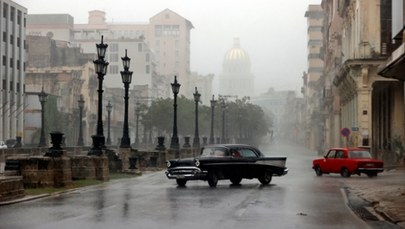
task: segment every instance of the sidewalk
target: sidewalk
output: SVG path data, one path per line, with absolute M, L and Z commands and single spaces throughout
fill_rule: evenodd
M 405 229 L 405 170 L 404 165 L 400 167 L 386 168 L 385 171 L 374 178 L 359 177 L 355 175 L 350 178 L 345 180 L 345 183 L 351 193 L 370 203 L 375 212 L 381 216 L 386 220 L 396 224 Z

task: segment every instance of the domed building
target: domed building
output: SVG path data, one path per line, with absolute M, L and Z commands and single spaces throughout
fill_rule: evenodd
M 233 48 L 231 49 L 225 54 L 223 62 L 223 68 L 222 72 L 220 76 L 219 94 L 224 95 L 236 95 L 240 98 L 244 96 L 254 96 L 254 77 L 251 71 L 251 66 L 250 59 L 247 52 L 240 47 L 239 38 L 235 38 Z

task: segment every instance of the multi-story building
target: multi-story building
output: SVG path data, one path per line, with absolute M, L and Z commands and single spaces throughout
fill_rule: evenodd
M 219 87 L 220 94 L 237 96 L 241 97 L 248 96 L 254 96 L 254 77 L 251 71 L 251 64 L 250 59 L 248 54 L 245 50 L 241 48 L 239 38 L 235 38 L 233 46 L 230 50 L 228 50 L 224 57 L 222 68 L 222 72 L 219 78 L 220 82 Z
M 90 135 L 95 131 L 95 122 L 90 121 L 94 119 L 91 115 L 96 113 L 98 100 L 96 91 L 97 83 L 93 65 L 91 62 L 95 55 L 88 55 L 81 53 L 79 48 L 68 47 L 66 42 L 57 42 L 48 37 L 40 36 L 27 36 L 27 43 L 29 55 L 25 78 L 26 86 L 26 108 L 24 114 L 25 123 L 24 126 L 24 145 L 37 145 L 39 141 L 39 134 L 41 126 L 41 111 L 38 98 L 38 94 L 42 89 L 48 94 L 47 109 L 45 109 L 45 131 L 47 135 L 52 131 L 62 131 L 65 135 L 67 145 L 76 145 L 78 139 L 79 127 L 79 113 L 78 100 L 82 94 L 84 98 L 83 133 L 85 143 L 89 145 Z
M 308 30 L 307 31 L 308 39 L 307 48 L 308 52 L 307 63 L 308 68 L 306 73 L 304 74 L 305 80 L 304 79 L 305 84 L 303 88 L 303 92 L 306 103 L 306 126 L 307 124 L 306 132 L 306 144 L 310 149 L 319 150 L 324 146 L 324 137 L 322 133 L 324 127 L 321 122 L 322 118 L 321 111 L 321 100 L 322 92 L 319 79 L 321 78 L 323 71 L 324 65 L 323 61 L 320 57 L 321 51 L 323 44 L 322 40 L 323 36 L 322 30 L 324 14 L 320 5 L 309 5 L 308 9 L 305 14 L 307 21 Z
M 392 1 L 392 21 L 391 19 L 392 31 L 391 36 L 393 48 L 387 50 L 389 55 L 388 59 L 379 68 L 379 75 L 391 79 L 396 79 L 403 82 L 400 85 L 405 81 L 405 58 L 405 36 L 404 32 L 405 24 L 404 20 L 405 16 L 405 4 L 403 0 L 398 0 L 396 1 Z M 403 117 L 405 112 L 404 107 L 401 105 L 395 108 L 395 117 L 400 119 L 398 121 L 394 120 L 383 119 L 383 123 L 389 122 L 393 122 L 393 125 L 389 126 L 390 134 L 392 139 L 389 146 L 391 150 L 396 152 L 395 156 L 399 159 L 404 157 L 405 143 L 405 129 Z M 395 96 L 393 98 L 401 103 L 403 99 L 403 94 L 396 91 Z M 393 103 L 397 105 L 397 102 Z
M 189 86 L 190 68 L 190 31 L 193 27 L 191 22 L 172 11 L 167 9 L 150 18 L 149 23 L 130 23 L 124 24 L 106 22 L 106 13 L 102 11 L 96 10 L 89 12 L 89 20 L 87 24 L 74 24 L 73 19 L 70 15 L 64 14 L 28 15 L 28 23 L 27 28 L 28 34 L 46 36 L 44 35 L 52 36 L 53 39 L 67 41 L 73 46 L 81 47 L 85 53 L 96 53 L 95 43 L 99 43 L 102 35 L 104 38 L 104 42 L 108 44 L 106 59 L 109 63 L 108 69 L 108 73 L 105 78 L 105 87 L 122 87 L 122 83 L 120 79 L 120 70 L 122 70 L 121 57 L 125 56 L 125 50 L 128 50 L 128 55 L 131 59 L 131 65 L 130 70 L 134 72 L 132 85 L 148 85 L 149 92 L 147 93 L 152 97 L 158 97 L 163 94 L 160 90 L 166 91 L 165 87 L 170 88 L 170 85 L 158 85 L 161 75 L 172 80 L 175 74 L 182 85 L 181 94 L 188 95 L 192 91 L 193 87 Z
M 350 130 L 349 134 L 344 136 L 340 133 L 340 146 L 355 146 L 370 147 L 375 156 L 382 157 L 392 150 L 393 143 L 404 137 L 403 126 L 405 121 L 403 114 L 404 106 L 403 83 L 396 80 L 381 77 L 378 73 L 380 67 L 391 52 L 393 45 L 391 33 L 391 1 L 377 0 L 368 0 L 328 1 L 324 0 L 321 5 L 325 11 L 324 35 L 324 51 L 322 56 L 326 64 L 324 74 L 320 80 L 323 90 L 323 105 L 325 106 L 324 125 L 329 128 L 330 136 L 336 135 L 339 129 L 346 128 Z M 329 144 L 336 144 L 335 137 L 329 137 Z M 339 114 L 339 128 L 336 128 L 337 123 L 335 115 Z M 376 12 L 371 14 L 363 12 Z
M 23 138 L 23 122 L 25 78 L 26 46 L 25 32 L 26 28 L 26 19 L 27 9 L 9 0 L 0 0 L 0 17 L 1 21 L 0 28 L 1 33 L 0 40 L 1 43 L 0 50 L 2 62 L 0 70 L 0 86 L 1 90 L 0 101 L 0 140 L 14 139 L 18 136 Z

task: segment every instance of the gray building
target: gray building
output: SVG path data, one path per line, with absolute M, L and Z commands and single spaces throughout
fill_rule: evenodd
M 18 136 L 23 136 L 23 131 L 24 91 L 25 77 L 24 73 L 26 58 L 26 40 L 25 33 L 27 9 L 9 0 L 0 0 L 0 15 L 1 21 L 0 25 L 1 37 L 0 35 L 1 43 L 0 50 L 2 62 L 0 70 L 0 86 L 1 90 L 0 101 L 0 140 L 14 139 Z

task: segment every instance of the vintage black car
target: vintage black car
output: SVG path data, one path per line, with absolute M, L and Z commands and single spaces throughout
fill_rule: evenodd
M 185 186 L 188 180 L 201 180 L 208 181 L 209 186 L 216 187 L 218 180 L 229 179 L 232 184 L 239 184 L 242 179 L 250 179 L 257 178 L 264 186 L 271 182 L 273 176 L 282 176 L 287 174 L 288 170 L 285 166 L 287 157 L 269 157 L 265 156 L 255 147 L 249 145 L 237 144 L 221 144 L 219 145 L 209 145 L 202 148 L 200 156 L 195 158 L 183 159 L 175 159 L 167 161 L 167 167 L 166 176 L 170 179 L 176 179 L 178 186 Z

